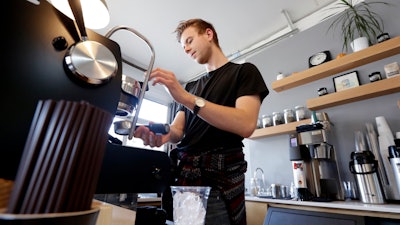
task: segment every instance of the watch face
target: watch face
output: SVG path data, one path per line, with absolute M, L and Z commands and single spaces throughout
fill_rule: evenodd
M 200 108 L 204 107 L 205 105 L 205 100 L 199 97 L 196 97 L 195 100 L 195 105 L 193 109 L 193 111 L 192 109 L 194 115 L 197 115 L 198 111 L 199 113 Z
M 203 107 L 205 105 L 205 101 L 201 98 L 196 98 L 195 100 L 195 104 L 199 107 Z

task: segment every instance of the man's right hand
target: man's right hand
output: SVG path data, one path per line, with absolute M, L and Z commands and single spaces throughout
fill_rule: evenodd
M 134 135 L 135 138 L 139 138 L 143 140 L 143 144 L 152 147 L 159 147 L 165 143 L 169 138 L 169 133 L 168 133 L 164 135 L 156 134 L 150 130 L 148 126 L 140 125 L 142 126 L 138 126 L 135 130 Z

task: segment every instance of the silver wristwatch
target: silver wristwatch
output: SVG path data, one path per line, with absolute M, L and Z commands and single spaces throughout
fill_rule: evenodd
M 194 115 L 197 115 L 200 109 L 205 106 L 205 100 L 203 98 L 197 97 L 195 99 L 194 105 L 195 103 L 194 109 L 193 107 L 193 111 Z

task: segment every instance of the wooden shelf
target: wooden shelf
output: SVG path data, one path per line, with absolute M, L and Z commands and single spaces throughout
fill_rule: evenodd
M 296 131 L 296 127 L 303 124 L 309 124 L 311 123 L 311 119 L 307 119 L 299 121 L 293 122 L 287 124 L 283 124 L 275 126 L 257 129 L 254 132 L 249 138 L 250 139 L 256 139 L 264 137 L 273 136 L 277 135 L 295 133 Z
M 356 87 L 342 91 L 333 93 L 315 98 L 311 99 L 308 99 L 306 104 L 308 109 L 314 111 L 335 106 L 349 103 L 363 100 L 367 99 L 381 96 L 398 92 L 400 92 L 400 76 L 394 77 L 366 84 Z
M 334 75 L 341 72 L 348 70 L 395 55 L 400 54 L 400 36 L 369 47 L 363 50 L 349 54 L 345 56 L 341 57 L 311 68 L 301 72 L 295 73 L 283 79 L 272 82 L 272 89 L 278 92 L 283 91 Z M 367 99 L 394 93 L 400 92 L 400 75 L 392 78 L 382 80 L 357 87 L 307 100 L 307 108 L 313 111 Z M 294 133 L 296 131 L 296 127 L 302 124 L 308 124 L 312 121 L 310 119 L 266 128 L 256 129 L 249 139 L 254 139 L 271 136 Z
M 307 108 L 310 110 L 315 111 L 335 106 L 363 100 L 393 93 L 400 92 L 400 75 L 392 78 L 382 80 L 346 90 L 322 96 L 312 99 L 307 100 Z M 256 139 L 264 137 L 275 136 L 277 135 L 295 133 L 296 131 L 296 127 L 302 124 L 311 124 L 311 119 L 307 119 L 301 121 L 264 128 L 256 129 L 249 139 Z
M 385 58 L 398 54 L 400 54 L 400 37 L 396 37 L 383 42 L 369 47 L 363 50 L 355 52 L 333 60 L 329 61 L 318 66 L 313 67 L 304 71 L 295 73 L 283 79 L 272 82 L 272 89 L 278 92 L 286 90 L 312 82 L 320 79 L 325 78 L 344 71 L 348 70 Z

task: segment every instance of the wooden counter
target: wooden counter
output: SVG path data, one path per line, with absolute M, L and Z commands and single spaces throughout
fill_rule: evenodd
M 374 217 L 382 218 L 395 219 L 400 219 L 400 204 L 365 204 L 359 201 L 352 200 L 350 201 L 317 202 L 309 201 L 282 200 L 278 199 L 263 198 L 246 196 L 246 207 L 249 206 L 247 210 L 252 214 L 251 211 L 260 211 L 265 212 L 261 218 L 256 219 L 252 218 L 248 225 L 264 224 L 262 222 L 265 217 L 268 207 L 274 207 L 318 212 L 341 214 L 346 215 L 350 215 Z M 260 213 L 258 213 L 258 217 L 260 217 Z
M 275 207 L 318 212 L 335 213 L 335 214 L 363 216 L 396 219 L 400 219 L 400 204 L 365 204 L 358 201 L 345 201 L 323 202 L 302 201 L 284 200 L 264 198 L 252 197 L 246 196 L 246 208 L 248 221 L 248 225 L 264 224 L 263 223 L 268 207 Z M 108 219 L 102 223 L 99 220 L 96 225 L 104 224 L 105 225 L 134 225 L 135 222 L 136 212 L 131 210 L 116 206 L 106 203 L 102 203 L 103 207 L 107 206 L 112 208 L 112 210 L 107 210 L 108 213 L 112 212 L 112 216 L 111 223 L 107 223 Z M 108 218 L 108 216 L 104 216 L 103 218 Z

